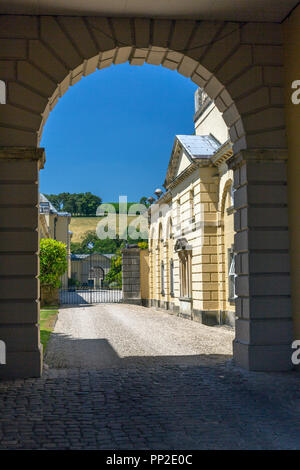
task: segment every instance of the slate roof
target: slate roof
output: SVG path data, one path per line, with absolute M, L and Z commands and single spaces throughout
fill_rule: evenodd
M 90 256 L 89 254 L 72 254 L 71 252 L 71 260 L 77 260 L 84 259 Z
M 58 215 L 59 216 L 71 216 L 71 214 L 67 212 L 62 211 L 62 212 L 57 211 L 55 207 L 53 205 L 46 197 L 44 194 L 40 193 L 39 195 L 39 199 L 40 203 L 47 204 L 48 204 L 50 214 L 51 213 L 53 213 Z M 40 212 L 45 212 L 42 208 L 40 204 Z M 48 212 L 48 210 L 45 211 Z
M 168 167 L 166 176 L 165 181 L 163 185 L 167 189 L 170 183 L 174 180 L 180 155 L 180 154 L 177 150 L 182 147 L 191 163 L 191 164 L 196 161 L 206 160 L 207 161 L 212 158 L 215 153 L 222 147 L 221 143 L 211 134 L 207 135 L 176 135 L 175 138 L 171 156 Z
M 114 255 L 115 254 L 111 254 L 95 253 L 90 254 L 71 254 L 71 260 L 78 260 L 85 259 L 91 256 L 91 255 L 101 255 L 109 259 L 111 259 Z
M 39 202 L 41 203 L 45 203 L 49 204 L 49 211 L 52 213 L 57 213 L 57 211 L 50 201 L 48 200 L 44 194 L 40 193 L 39 196 Z
M 177 135 L 176 137 L 182 145 L 191 158 L 197 159 L 200 158 L 208 158 L 211 156 L 220 148 L 221 144 L 216 138 L 211 135 Z

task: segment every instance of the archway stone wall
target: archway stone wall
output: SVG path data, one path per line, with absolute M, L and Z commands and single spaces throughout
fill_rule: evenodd
M 60 98 L 83 77 L 99 69 L 129 61 L 133 65 L 151 64 L 163 66 L 178 72 L 198 85 L 214 100 L 228 127 L 235 155 L 232 160 L 237 198 L 235 202 L 235 246 L 238 264 L 237 289 L 237 331 L 233 356 L 240 366 L 255 370 L 285 370 L 291 368 L 290 344 L 292 339 L 290 301 L 286 188 L 286 148 L 283 100 L 283 79 L 281 25 L 272 23 L 241 23 L 205 21 L 129 18 L 30 16 L 1 15 L 0 20 L 0 80 L 5 82 L 5 104 L 0 104 L 0 148 L 1 170 L 5 178 L 0 181 L 1 238 L 0 255 L 11 260 L 1 266 L 10 266 L 9 270 L 2 273 L 0 296 L 0 321 L 1 333 L 7 340 L 8 364 L 0 368 L 0 377 L 26 377 L 40 375 L 41 361 L 38 328 L 38 275 L 35 269 L 38 264 L 38 182 L 37 172 L 39 154 L 37 149 L 47 117 Z M 129 295 L 140 302 L 140 287 Z M 22 288 L 30 277 L 32 288 L 23 293 Z M 10 183 L 19 186 L 13 194 L 6 189 Z M 26 188 L 22 186 L 23 177 L 27 177 Z M 23 251 L 23 245 L 30 249 L 28 254 Z M 265 254 L 265 249 L 271 250 L 269 258 Z M 17 212 L 22 215 L 17 219 L 13 216 Z M 27 245 L 28 236 L 32 243 Z
M 29 16 L 1 15 L 0 20 L 0 80 L 5 80 L 7 87 L 7 104 L 1 105 L 0 130 L 0 146 L 36 146 L 41 138 L 42 130 L 49 114 L 61 96 L 83 77 L 99 69 L 129 61 L 133 65 L 151 64 L 164 66 L 189 78 L 205 90 L 215 102 L 230 130 L 230 136 L 236 151 L 246 148 L 285 148 L 285 141 L 282 90 L 282 65 L 281 26 L 273 23 L 244 23 L 205 21 L 130 18 Z

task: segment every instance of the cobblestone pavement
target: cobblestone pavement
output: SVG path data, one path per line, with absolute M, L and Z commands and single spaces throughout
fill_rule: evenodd
M 300 373 L 250 373 L 234 366 L 228 356 L 213 354 L 210 361 L 203 355 L 199 355 L 196 363 L 168 360 L 162 356 L 155 361 L 139 363 L 132 360 L 124 367 L 116 363 L 113 367 L 91 368 L 46 368 L 43 378 L 0 382 L 0 449 L 227 449 L 300 449 Z M 209 328 L 212 335 L 219 329 Z

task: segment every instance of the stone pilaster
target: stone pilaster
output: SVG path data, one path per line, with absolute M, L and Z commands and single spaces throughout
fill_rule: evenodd
M 38 257 L 39 249 L 39 169 L 43 167 L 45 158 L 43 149 L 16 147 L 0 147 L 0 339 L 6 343 L 6 365 L 0 365 L 0 378 L 14 378 L 37 377 L 41 376 L 42 360 L 42 349 L 40 345 L 39 322 L 39 261 Z
M 234 342 L 234 359 L 237 364 L 250 370 L 265 371 L 281 371 L 291 369 L 292 319 L 290 301 L 290 278 L 286 173 L 286 151 L 267 150 L 265 151 L 243 151 L 231 159 L 230 165 L 234 170 L 235 241 L 236 261 L 236 293 L 238 297 L 236 301 L 236 338 Z
M 142 304 L 141 298 L 140 275 L 140 249 L 135 247 L 130 248 L 126 248 L 122 250 L 122 279 L 123 301 L 124 303 L 128 303 L 140 305 Z

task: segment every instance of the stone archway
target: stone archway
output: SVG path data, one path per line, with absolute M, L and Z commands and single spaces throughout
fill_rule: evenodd
M 1 333 L 8 346 L 8 364 L 0 370 L 0 376 L 15 377 L 38 376 L 42 370 L 38 330 L 38 187 L 38 171 L 44 160 L 44 152 L 38 146 L 47 117 L 61 96 L 83 77 L 98 69 L 129 61 L 133 65 L 141 65 L 145 62 L 166 67 L 182 74 L 204 89 L 208 96 L 214 100 L 230 130 L 230 135 L 235 155 L 232 160 L 236 190 L 235 219 L 237 262 L 239 268 L 237 282 L 237 313 L 239 317 L 235 345 L 235 360 L 244 367 L 256 370 L 284 370 L 290 368 L 291 317 L 290 306 L 286 188 L 286 151 L 283 97 L 281 25 L 272 23 L 264 24 L 224 22 L 162 19 L 44 16 L 4 16 L 0 17 L 0 78 L 6 85 L 5 104 L 0 105 L 0 170 L 1 174 L 0 203 L 0 241 L 1 253 L 0 274 L 2 278 L 0 290 Z M 266 257 L 266 249 L 270 251 L 271 256 Z
M 104 277 L 104 272 L 103 268 L 99 265 L 94 265 L 90 267 L 88 274 L 88 280 L 92 280 L 93 282 L 93 287 L 98 288 L 102 287 L 102 285 L 105 275 Z
M 145 62 L 175 70 L 195 82 L 214 100 L 230 130 L 231 141 L 235 144 L 235 152 L 247 148 L 285 148 L 282 92 L 282 64 L 281 25 L 268 23 L 263 30 L 259 24 L 227 22 L 131 18 L 28 16 L 2 16 L 0 18 L 0 35 L 3 39 L 1 48 L 5 61 L 1 63 L 0 78 L 7 84 L 7 99 L 1 110 L 0 127 L 0 146 L 36 146 L 40 139 L 44 123 L 60 97 L 83 77 L 98 69 L 129 61 L 133 65 L 141 65 Z

